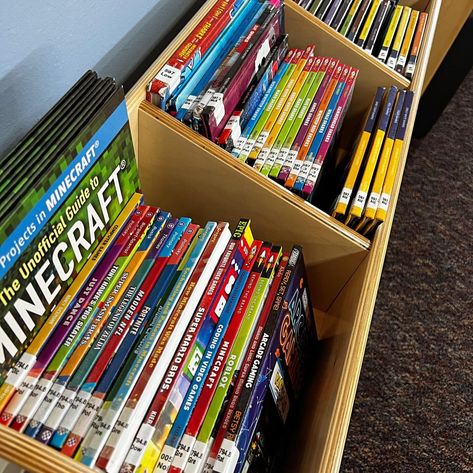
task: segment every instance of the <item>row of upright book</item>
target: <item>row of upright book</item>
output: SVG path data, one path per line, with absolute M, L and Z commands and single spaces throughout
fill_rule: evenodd
M 286 248 L 254 238 L 249 219 L 242 219 L 232 228 L 227 222 L 208 222 L 202 226 L 187 217 L 175 217 L 165 210 L 142 203 L 123 90 L 110 79 L 102 79 L 89 70 L 0 164 L 5 181 L 4 198 L 15 188 L 16 210 L 2 212 L 2 257 L 0 335 L 0 423 L 57 450 L 87 466 L 108 472 L 182 471 L 193 472 L 271 471 L 277 460 L 291 408 L 299 401 L 317 339 L 314 317 L 301 247 Z M 32 186 L 30 162 L 23 157 L 35 152 L 39 154 Z
M 198 472 L 268 471 L 277 455 L 277 449 L 290 408 L 299 397 L 316 339 L 314 319 L 301 250 L 298 246 L 287 252 L 277 245 L 253 239 L 249 220 L 241 220 L 231 233 L 228 223 L 208 222 L 203 228 L 186 218 L 177 218 L 157 208 L 141 205 L 141 195 L 135 194 L 76 278 L 81 283 L 64 295 L 69 304 L 60 301 L 61 313 L 49 321 L 49 338 L 40 332 L 21 359 L 36 360 L 28 371 L 20 360 L 0 388 L 1 423 L 53 447 L 87 465 L 109 472 L 179 471 Z
M 317 55 L 317 45 L 310 45 L 303 49 L 290 48 L 284 30 L 284 3 L 259 0 L 222 0 L 215 3 L 208 13 L 173 53 L 147 88 L 147 99 L 222 147 L 234 157 L 309 202 L 368 236 L 386 216 L 380 211 L 369 227 L 354 221 L 359 205 L 364 211 L 365 201 L 350 206 L 352 190 L 360 184 L 358 196 L 368 194 L 372 184 L 371 177 L 378 162 L 376 151 L 381 146 L 379 133 L 386 131 L 393 103 L 380 96 L 380 89 L 373 91 L 374 102 L 380 106 L 372 112 L 371 131 L 378 130 L 374 144 L 367 140 L 366 131 L 360 130 L 368 150 L 354 149 L 351 155 L 338 148 L 339 136 L 343 134 L 343 124 L 355 90 L 359 70 L 335 58 Z M 345 220 L 345 213 L 333 207 L 344 188 L 342 201 L 355 213 Z M 377 175 L 375 189 L 385 181 L 381 166 L 389 157 L 387 146 Z M 348 198 L 345 180 L 348 166 L 355 175 Z M 365 178 L 361 179 L 357 171 L 366 167 Z M 401 97 L 407 95 L 412 103 L 411 92 L 401 91 Z M 392 124 L 391 131 L 397 129 L 397 121 Z M 391 169 L 396 169 L 393 158 Z
M 298 4 L 303 7 L 344 36 L 384 63 L 389 67 L 407 78 L 412 79 L 417 63 L 428 16 L 426 12 L 416 10 L 408 6 L 398 5 L 398 0 L 297 0 Z
M 407 127 L 408 120 L 412 109 L 414 95 L 412 91 L 398 90 L 396 86 L 391 86 L 388 91 L 384 86 L 378 88 L 366 117 L 363 128 L 352 151 L 350 160 L 343 174 L 342 185 L 331 209 L 332 215 L 358 232 L 371 237 L 379 224 L 385 221 L 390 204 Z

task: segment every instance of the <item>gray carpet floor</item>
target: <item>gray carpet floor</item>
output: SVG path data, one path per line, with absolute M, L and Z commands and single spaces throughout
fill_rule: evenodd
M 473 472 L 473 73 L 472 69 L 433 128 L 423 139 L 412 142 L 404 177 L 374 314 L 342 464 L 341 472 Z

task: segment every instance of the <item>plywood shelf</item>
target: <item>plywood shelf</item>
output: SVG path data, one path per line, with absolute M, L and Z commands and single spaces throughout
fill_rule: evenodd
M 380 226 L 372 242 L 368 241 L 329 216 L 233 158 L 217 146 L 191 131 L 168 115 L 143 100 L 146 85 L 197 21 L 205 15 L 213 2 L 207 2 L 191 22 L 142 77 L 127 96 L 131 127 L 146 201 L 168 209 L 178 215 L 188 215 L 198 222 L 221 219 L 235 224 L 240 217 L 251 217 L 255 236 L 290 246 L 297 243 L 303 246 L 316 313 L 316 321 L 322 337 L 316 367 L 309 373 L 308 388 L 300 416 L 294 423 L 293 448 L 287 449 L 298 453 L 290 458 L 283 471 L 302 473 L 335 473 L 339 470 L 383 264 L 420 96 L 422 90 L 441 4 L 441 0 L 403 2 L 429 11 L 429 18 L 417 70 L 411 83 L 393 72 L 289 0 L 286 9 L 286 24 L 291 46 L 301 47 L 315 42 L 318 54 L 335 56 L 361 69 L 352 104 L 345 120 L 355 122 L 367 108 L 377 85 L 394 85 L 415 91 L 415 98 L 393 192 L 393 199 L 386 222 Z M 27 437 L 0 425 L 0 457 L 18 464 L 32 472 L 58 473 L 94 471 Z

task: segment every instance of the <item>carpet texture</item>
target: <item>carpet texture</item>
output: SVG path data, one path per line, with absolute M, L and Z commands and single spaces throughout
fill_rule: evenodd
M 470 71 L 436 124 L 423 139 L 412 141 L 379 290 L 341 469 L 343 473 L 360 472 L 445 472 L 473 472 L 473 128 L 473 71 Z

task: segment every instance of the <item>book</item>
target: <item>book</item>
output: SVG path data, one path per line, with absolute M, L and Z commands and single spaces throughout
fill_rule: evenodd
M 164 381 L 153 401 L 122 466 L 122 470 L 131 472 L 140 467 L 143 456 L 151 448 L 155 451 L 153 445 L 147 446 L 152 440 L 154 431 L 159 432 L 156 437 L 161 440 L 169 431 L 175 420 L 181 406 L 185 404 L 185 399 L 188 391 L 195 392 L 197 388 L 191 384 L 213 335 L 218 339 L 223 329 L 225 320 L 221 321 L 227 301 L 231 303 L 235 299 L 233 289 L 238 280 L 253 241 L 249 220 L 241 220 L 237 226 L 208 288 L 194 315 L 203 318 L 202 325 L 185 361 L 181 376 L 175 382 L 174 396 L 169 396 L 170 404 L 168 409 L 161 394 L 169 389 L 166 375 Z M 194 394 L 188 398 L 193 400 Z
M 379 200 L 385 178 L 399 123 L 403 106 L 406 91 L 399 91 L 392 114 L 390 122 L 383 145 L 373 181 L 366 204 L 362 219 L 355 228 L 358 232 L 370 221 L 374 220 L 377 208 L 379 204 Z
M 171 472 L 185 471 L 192 473 L 200 471 L 206 459 L 211 448 L 215 451 L 215 446 L 220 443 L 230 423 L 236 408 L 244 403 L 247 397 L 244 391 L 251 389 L 250 385 L 255 378 L 265 345 L 268 341 L 270 335 L 265 329 L 270 311 L 289 259 L 289 255 L 285 253 L 281 258 L 261 315 L 259 319 L 243 362 L 229 400 L 220 419 L 213 425 L 206 419 L 189 451 L 186 446 L 192 444 L 192 439 L 185 434 L 179 448 L 183 457 L 176 456 Z
M 412 10 L 410 7 L 404 6 L 402 13 L 395 36 L 393 41 L 392 46 L 386 61 L 387 66 L 394 70 L 399 56 L 402 44 L 407 28 L 411 14 Z
M 353 149 L 351 159 L 348 165 L 347 173 L 340 193 L 335 203 L 335 207 L 331 215 L 340 219 L 344 216 L 348 207 L 362 164 L 375 125 L 377 121 L 378 115 L 383 99 L 385 91 L 385 87 L 378 87 L 365 120 L 363 127 L 356 143 Z
M 368 10 L 363 26 L 356 40 L 357 45 L 363 48 L 366 46 L 369 34 L 373 27 L 375 19 L 382 4 L 382 0 L 373 0 L 372 4 Z
M 384 37 L 381 48 L 378 54 L 378 59 L 384 62 L 386 61 L 392 43 L 403 11 L 403 7 L 401 5 L 397 5 L 394 10 Z
M 349 14 L 350 10 L 352 6 L 356 0 L 343 0 L 333 20 L 330 25 L 335 30 L 339 31 Z
M 403 72 L 407 78 L 412 80 L 416 66 L 422 41 L 424 34 L 428 17 L 428 13 L 424 12 L 420 12 L 418 21 L 409 56 L 407 63 Z
M 401 74 L 402 74 L 406 65 L 409 55 L 409 53 L 416 29 L 416 26 L 419 18 L 420 12 L 416 10 L 412 10 L 401 47 L 394 69 Z
M 347 36 L 349 32 L 353 22 L 355 18 L 359 8 L 363 0 L 353 0 L 353 2 L 350 7 L 346 16 L 338 30 L 343 36 Z
M 361 33 L 363 26 L 365 20 L 371 7 L 372 0 L 362 0 L 357 8 L 356 13 L 354 17 L 351 22 L 351 26 L 345 35 L 350 41 L 354 42 L 357 40 L 359 33 Z
M 352 200 L 346 222 L 351 225 L 355 224 L 362 214 L 364 210 L 369 190 L 371 183 L 379 157 L 395 102 L 398 90 L 396 86 L 391 86 L 387 94 L 376 128 L 360 182 L 357 189 L 356 194 Z

